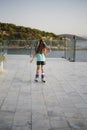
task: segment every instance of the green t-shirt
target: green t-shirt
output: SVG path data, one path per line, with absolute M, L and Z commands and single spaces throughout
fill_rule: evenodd
M 44 53 L 40 54 L 41 53 L 37 53 L 36 56 L 37 61 L 45 61 L 46 59 Z

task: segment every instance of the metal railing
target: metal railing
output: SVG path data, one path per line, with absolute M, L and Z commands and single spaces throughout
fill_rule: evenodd
M 4 40 L 3 43 L 0 43 L 1 47 L 0 52 L 2 52 L 2 49 L 4 53 L 9 54 L 25 54 L 32 55 L 36 45 L 38 43 L 38 39 L 34 40 Z M 64 38 L 63 38 L 59 40 L 44 40 L 45 44 L 46 42 L 47 48 L 48 48 L 54 52 L 55 54 L 55 50 L 57 52 L 61 50 L 62 51 L 64 52 L 62 53 L 61 57 L 65 58 L 70 61 L 75 61 L 75 51 L 76 41 L 74 36 L 72 40 Z M 57 56 L 57 53 L 56 54 Z
M 68 60 L 74 62 L 76 57 L 75 53 L 76 55 L 76 40 L 74 35 L 72 39 L 67 39 L 66 42 L 65 52 L 64 57 Z

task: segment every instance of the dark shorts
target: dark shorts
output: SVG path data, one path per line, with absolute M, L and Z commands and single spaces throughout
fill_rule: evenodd
M 37 61 L 37 63 L 35 64 L 40 65 L 45 65 L 45 61 Z

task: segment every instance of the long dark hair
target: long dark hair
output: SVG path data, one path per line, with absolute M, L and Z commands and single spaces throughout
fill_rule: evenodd
M 38 44 L 38 46 L 36 50 L 36 53 L 38 53 L 42 54 L 44 48 L 45 50 L 46 46 L 43 41 L 42 39 L 41 39 Z

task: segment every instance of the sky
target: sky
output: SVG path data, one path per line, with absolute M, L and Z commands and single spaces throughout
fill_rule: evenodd
M 0 22 L 9 23 L 15 24 L 15 25 L 28 27 L 38 29 L 42 31 L 50 32 L 54 33 L 58 35 L 63 34 L 72 34 L 82 36 L 87 36 L 87 0 L 0 0 Z

